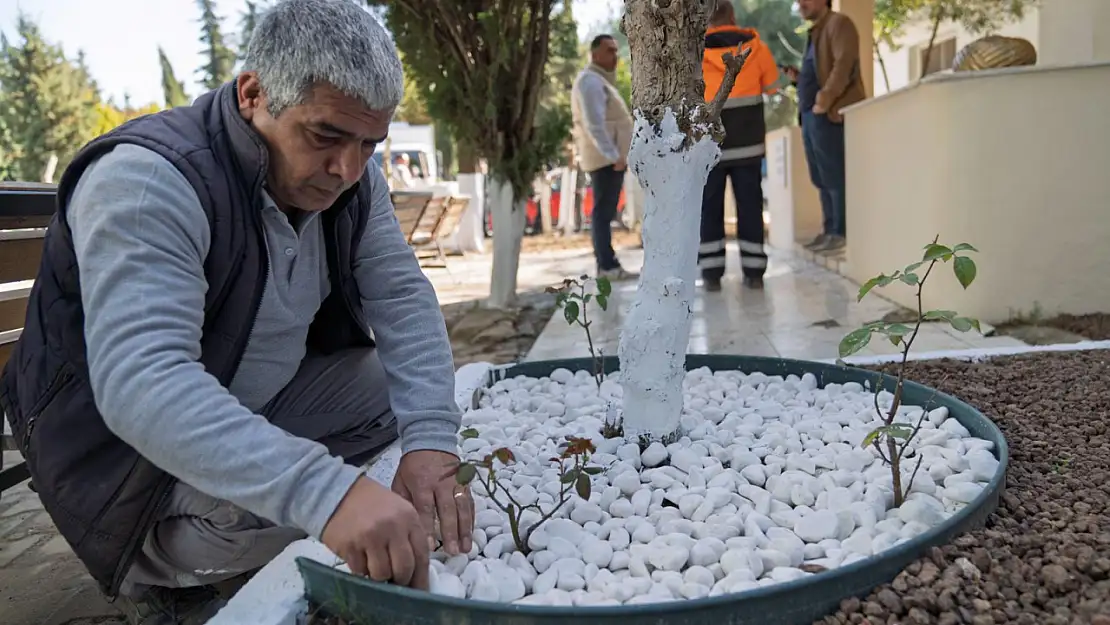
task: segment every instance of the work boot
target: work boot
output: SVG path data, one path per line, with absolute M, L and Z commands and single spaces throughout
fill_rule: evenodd
M 823 233 L 815 237 L 811 242 L 804 244 L 803 247 L 807 249 L 812 251 L 819 247 L 823 245 L 828 241 L 829 235 Z
M 722 289 L 722 280 L 718 277 L 703 277 L 703 287 L 706 292 L 720 292 Z
M 764 279 L 760 276 L 744 276 L 743 281 L 743 285 L 748 288 L 754 290 L 764 290 Z
M 175 589 L 151 586 L 146 588 L 137 598 L 121 596 L 115 601 L 115 605 L 125 616 L 129 625 L 201 625 L 208 622 L 228 602 L 219 597 L 215 588 L 208 586 Z

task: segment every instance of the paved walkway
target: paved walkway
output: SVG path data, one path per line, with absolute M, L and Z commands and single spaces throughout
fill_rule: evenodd
M 828 359 L 837 357 L 839 340 L 850 331 L 897 309 L 895 305 L 872 294 L 857 304 L 858 287 L 840 275 L 784 253 L 773 253 L 762 292 L 742 288 L 740 281 L 739 255 L 734 245 L 730 245 L 727 258 L 729 263 L 722 291 L 708 294 L 699 289 L 693 305 L 693 322 L 688 352 L 772 356 L 799 359 Z M 526 361 L 589 356 L 585 333 L 577 326 L 568 325 L 558 310 L 529 352 Z M 913 349 L 920 352 L 979 347 L 1025 345 L 1012 337 L 985 337 L 975 333 L 958 333 L 942 323 L 925 324 L 914 343 Z M 591 308 L 595 321 L 591 328 L 595 343 L 608 355 L 616 355 L 620 330 L 636 289 L 635 282 L 615 285 L 607 314 Z M 896 348 L 886 341 L 874 340 L 860 355 L 896 353 Z M 624 253 L 630 267 L 638 267 L 642 260 L 642 253 Z

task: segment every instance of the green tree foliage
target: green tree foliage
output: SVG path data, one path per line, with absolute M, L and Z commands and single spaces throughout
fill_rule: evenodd
M 248 0 L 246 2 L 246 10 L 241 14 L 240 21 L 240 36 L 238 58 L 239 61 L 244 61 L 252 35 L 261 13 L 264 9 L 259 7 L 259 2 Z
M 542 107 L 540 95 L 548 78 L 546 72 L 557 0 L 519 0 L 512 2 L 473 0 L 464 3 L 433 0 L 366 0 L 391 31 L 406 63 L 406 69 L 417 86 L 431 118 L 448 127 L 460 145 L 466 144 L 487 161 L 492 175 L 511 185 L 517 200 L 528 196 L 535 175 L 557 159 L 569 131 L 569 113 Z
M 236 59 L 236 54 L 227 43 L 222 32 L 221 19 L 216 13 L 215 0 L 198 0 L 198 6 L 201 11 L 201 35 L 200 40 L 204 47 L 203 53 L 205 58 L 205 63 L 198 71 L 202 78 L 201 83 L 208 89 L 215 89 L 232 78 Z
M 81 59 L 71 60 L 65 56 L 62 48 L 46 41 L 37 25 L 24 15 L 19 15 L 16 28 L 17 39 L 14 43 L 0 37 L 0 155 L 0 168 L 8 179 L 37 181 L 41 179 L 52 154 L 59 158 L 57 171 L 61 171 L 80 147 L 95 135 L 98 122 L 97 106 L 99 99 L 96 87 Z
M 164 100 L 166 108 L 171 108 L 190 104 L 190 99 L 185 90 L 184 84 L 177 79 L 173 67 L 163 49 L 159 46 L 158 51 L 162 77 L 162 85 Z
M 800 66 L 807 40 L 804 29 L 804 21 L 793 9 L 792 3 L 781 0 L 734 0 L 738 25 L 755 29 L 770 49 L 777 64 Z M 796 124 L 798 115 L 795 90 L 786 78 L 780 76 L 778 92 L 768 97 L 765 115 L 768 131 Z

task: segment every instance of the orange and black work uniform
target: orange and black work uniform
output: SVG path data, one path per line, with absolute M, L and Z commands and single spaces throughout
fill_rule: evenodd
M 726 179 L 731 179 L 737 209 L 738 233 L 742 269 L 745 276 L 761 278 L 768 264 L 764 249 L 763 196 L 761 185 L 766 131 L 763 95 L 774 91 L 772 86 L 778 79 L 778 70 L 770 50 L 755 30 L 728 25 L 712 27 L 706 33 L 702 68 L 706 87 L 705 97 L 708 102 L 715 97 L 725 73 L 723 55 L 727 52 L 737 55 L 745 49 L 752 49 L 723 108 L 721 117 L 725 132 L 720 161 L 710 172 L 703 195 L 699 267 L 704 278 L 720 280 L 725 270 L 725 249 L 724 208 Z

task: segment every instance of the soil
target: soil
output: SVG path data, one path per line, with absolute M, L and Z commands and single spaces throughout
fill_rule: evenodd
M 945 361 L 910 364 L 911 379 L 936 387 L 974 405 L 998 424 L 1010 445 L 1011 459 L 1006 488 L 997 511 L 990 517 L 985 528 L 966 534 L 909 566 L 892 583 L 875 589 L 867 598 L 844 600 L 839 612 L 817 623 L 980 625 L 1011 623 L 1022 625 L 1110 625 L 1110 352 L 1094 351 L 999 358 L 980 363 Z
M 1072 315 L 1064 314 L 1045 321 L 1042 324 L 1077 334 L 1089 340 L 1110 340 L 1110 314 L 1102 313 L 1093 313 L 1082 315 Z
M 532 347 L 554 312 L 555 304 L 553 296 L 542 291 L 533 291 L 518 295 L 516 307 L 504 310 L 484 308 L 478 300 L 448 304 L 441 307 L 443 312 L 452 346 L 456 368 L 472 362 L 489 362 L 493 364 L 502 364 L 516 362 L 522 359 Z

